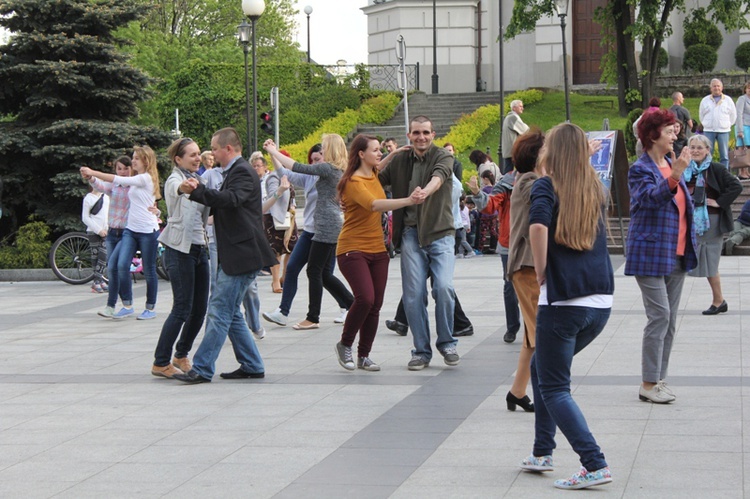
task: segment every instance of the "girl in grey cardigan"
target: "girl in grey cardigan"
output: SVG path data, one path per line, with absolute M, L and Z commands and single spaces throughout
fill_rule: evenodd
M 324 162 L 313 165 L 303 165 L 279 153 L 275 143 L 269 139 L 264 144 L 264 148 L 274 159 L 293 172 L 318 176 L 316 186 L 318 197 L 315 213 L 315 234 L 312 241 L 307 268 L 307 274 L 309 282 L 309 305 L 306 319 L 292 327 L 298 330 L 319 329 L 322 292 L 324 287 L 340 303 L 346 303 L 347 310 L 353 302 L 353 297 L 344 284 L 335 276 L 327 264 L 335 253 L 337 240 L 343 223 L 336 187 L 347 165 L 348 156 L 345 144 L 341 136 L 334 134 L 324 135 L 322 142 Z

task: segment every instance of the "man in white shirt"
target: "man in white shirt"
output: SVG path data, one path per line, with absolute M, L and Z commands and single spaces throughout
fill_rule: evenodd
M 503 121 L 501 138 L 502 142 L 502 151 L 503 161 L 502 174 L 506 174 L 514 169 L 511 158 L 511 153 L 513 145 L 517 137 L 526 132 L 529 128 L 523 121 L 520 116 L 524 110 L 524 106 L 522 100 L 515 100 L 510 103 L 511 110 Z M 496 175 L 496 180 L 500 177 Z
M 729 168 L 728 149 L 729 134 L 732 126 L 736 120 L 736 109 L 734 103 L 731 98 L 723 93 L 723 83 L 718 79 L 712 79 L 710 83 L 711 94 L 703 98 L 700 104 L 699 113 L 701 122 L 703 126 L 704 135 L 708 138 L 713 148 L 714 143 L 718 144 L 720 162 Z

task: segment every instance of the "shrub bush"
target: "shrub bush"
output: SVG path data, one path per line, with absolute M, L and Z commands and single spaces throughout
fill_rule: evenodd
M 691 15 L 684 20 L 683 25 L 684 30 L 683 43 L 686 49 L 695 45 L 702 44 L 708 45 L 715 50 L 719 49 L 723 41 L 723 37 L 718 27 L 710 21 L 705 8 L 698 8 L 693 10 Z
M 735 51 L 735 61 L 737 66 L 743 70 L 747 71 L 750 67 L 750 42 L 744 42 L 739 45 Z
M 669 61 L 669 55 L 664 47 L 660 47 L 658 55 L 658 60 L 657 73 L 660 69 L 667 68 Z M 641 68 L 645 69 L 645 59 L 644 52 L 641 52 L 639 57 Z
M 625 141 L 626 149 L 629 157 L 635 155 L 635 148 L 637 140 L 633 132 L 633 123 L 640 117 L 644 109 L 638 108 L 630 111 L 627 117 L 623 132 Z
M 359 111 L 360 112 L 359 123 L 370 123 L 380 125 L 384 124 L 394 114 L 394 110 L 401 100 L 397 94 L 393 93 L 385 93 L 369 99 L 362 104 Z
M 704 44 L 696 44 L 686 49 L 683 62 L 683 68 L 688 71 L 701 72 L 708 72 L 713 70 L 716 65 L 718 58 L 717 51 L 711 46 Z
M 48 265 L 48 256 L 51 244 L 48 238 L 50 234 L 50 229 L 45 223 L 40 221 L 29 223 L 19 228 L 14 245 L 0 246 L 0 268 L 5 269 L 40 268 L 46 268 Z

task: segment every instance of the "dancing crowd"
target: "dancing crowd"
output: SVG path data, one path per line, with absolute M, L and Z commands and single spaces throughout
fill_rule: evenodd
M 83 212 L 92 218 L 98 192 L 109 195 L 104 222 L 89 225 L 91 239 L 104 242 L 93 291 L 109 293 L 101 316 L 118 320 L 135 315 L 129 268 L 134 252 L 140 249 L 147 290 L 145 309 L 135 318 L 145 320 L 156 318 L 157 279 L 155 269 L 158 242 L 162 243 L 174 299 L 156 346 L 151 374 L 192 384 L 211 382 L 219 353 L 228 335 L 240 367 L 220 375 L 225 379 L 264 378 L 266 369 L 256 343 L 266 335 L 259 318 L 286 327 L 302 269 L 306 266 L 309 299 L 306 317 L 292 326 L 298 330 L 319 329 L 323 289 L 337 301 L 343 330 L 333 352 L 344 370 L 380 371 L 373 355 L 390 263 L 387 242 L 400 250 L 401 298 L 398 314 L 387 326 L 403 336 L 411 329 L 413 344 L 407 370 L 425 370 L 433 360 L 427 281 L 434 301 L 435 348 L 447 366 L 459 366 L 458 337 L 473 334 L 473 327 L 462 311 L 453 284 L 455 258 L 485 252 L 501 253 L 506 324 L 505 342 L 513 343 L 523 323 L 523 337 L 515 379 L 506 396 L 507 409 L 535 413 L 535 437 L 531 455 L 522 461 L 521 468 L 533 472 L 552 471 L 557 427 L 580 457 L 581 470 L 554 485 L 564 489 L 578 489 L 612 482 L 609 466 L 570 391 L 572 359 L 602 332 L 611 313 L 614 291 L 613 269 L 606 246 L 609 195 L 589 161 L 599 146 L 577 126 L 566 122 L 545 133 L 522 123 L 523 102 L 514 101 L 502 132 L 512 134 L 501 170 L 487 154 L 475 150 L 469 158 L 478 167 L 464 195 L 461 167 L 450 144 L 438 147 L 432 123 L 426 115 L 411 118 L 407 147 L 365 135 L 356 135 L 348 149 L 340 135 L 328 134 L 309 151 L 306 164 L 293 160 L 270 139 L 245 161 L 239 134 L 229 127 L 213 134 L 210 151 L 203 152 L 191 138 L 176 139 L 167 152 L 174 168 L 162 188 L 167 209 L 165 228 L 160 230 L 155 202 L 161 196 L 154 152 L 148 147 L 135 147 L 132 157 L 117 158 L 114 175 L 83 167 L 80 172 L 93 188 Z M 732 230 L 731 204 L 741 190 L 740 182 L 710 156 L 711 145 L 704 135 L 693 135 L 676 155 L 675 114 L 656 108 L 646 112 L 636 125 L 643 152 L 628 171 L 631 215 L 625 273 L 636 277 L 648 319 L 643 333 L 641 401 L 671 404 L 677 397 L 666 381 L 684 275 L 707 277 L 714 299 L 705 315 L 726 312 L 718 271 L 723 234 Z M 274 311 L 261 312 L 256 277 L 266 269 L 271 273 L 273 291 L 282 295 Z M 294 186 L 305 192 L 304 228 L 297 231 Z M 205 334 L 191 361 L 189 355 L 205 320 Z M 334 275 L 337 264 L 349 287 Z M 105 264 L 109 275 L 108 287 L 102 276 Z M 123 307 L 114 311 L 119 296 Z

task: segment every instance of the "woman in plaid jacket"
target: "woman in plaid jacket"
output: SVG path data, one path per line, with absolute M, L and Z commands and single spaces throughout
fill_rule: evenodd
M 641 291 L 648 321 L 644 331 L 642 350 L 642 384 L 639 390 L 639 399 L 656 403 L 669 403 L 675 400 L 674 394 L 665 382 L 676 325 L 676 317 L 686 272 L 696 267 L 696 242 L 693 221 L 693 202 L 681 175 L 690 162 L 689 150 L 684 148 L 679 158 L 675 158 L 673 144 L 676 139 L 674 131 L 675 115 L 667 110 L 656 110 L 645 115 L 638 124 L 639 135 L 644 147 L 644 153 L 631 167 L 628 174 L 630 194 L 630 222 L 628 236 L 625 275 L 634 275 Z

